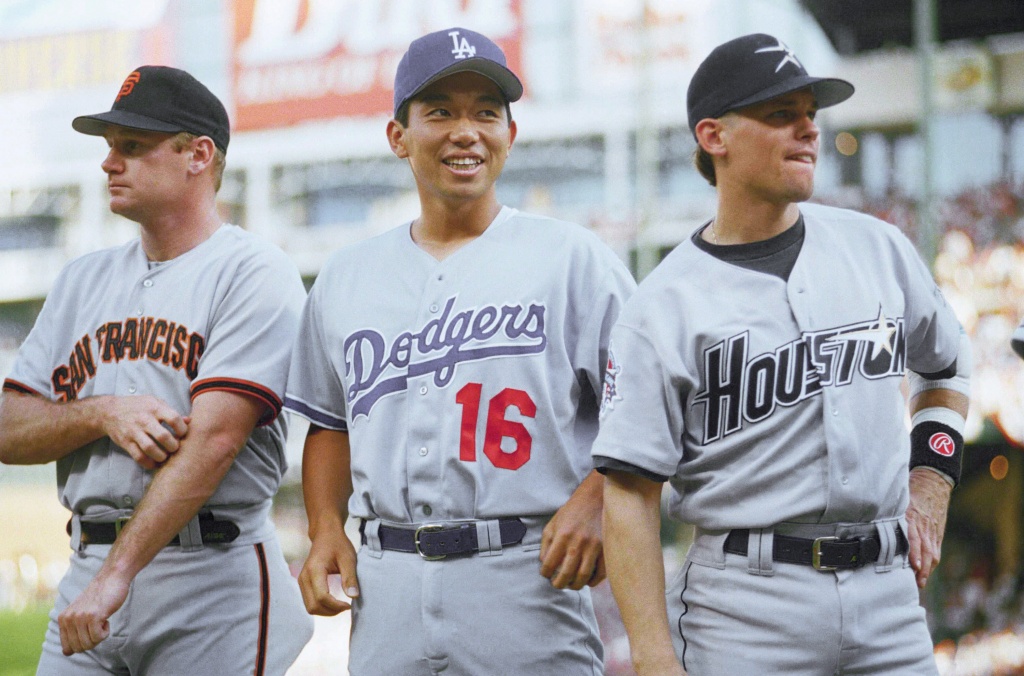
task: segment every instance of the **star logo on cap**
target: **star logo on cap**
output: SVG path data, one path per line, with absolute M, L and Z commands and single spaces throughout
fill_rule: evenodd
M 775 70 L 776 74 L 787 62 L 791 63 L 802 70 L 804 68 L 792 51 L 786 44 L 779 40 L 776 46 L 762 48 L 755 51 L 755 53 L 778 52 L 784 52 L 784 55 L 778 64 Z

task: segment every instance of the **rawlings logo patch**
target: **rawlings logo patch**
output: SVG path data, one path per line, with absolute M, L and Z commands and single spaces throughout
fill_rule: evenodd
M 950 457 L 954 455 L 955 449 L 955 443 L 951 436 L 944 432 L 935 432 L 929 439 L 928 444 L 932 451 L 944 457 Z

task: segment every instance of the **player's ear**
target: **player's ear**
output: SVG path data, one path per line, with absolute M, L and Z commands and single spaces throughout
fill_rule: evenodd
M 725 154 L 725 142 L 723 136 L 726 127 L 720 118 L 705 118 L 698 123 L 695 128 L 695 133 L 697 142 L 709 155 L 716 156 L 721 156 Z
M 207 136 L 202 136 L 192 141 L 191 145 L 188 150 L 191 155 L 189 162 L 189 173 L 193 175 L 200 175 L 206 168 L 212 164 L 216 150 L 216 146 L 211 138 Z
M 509 123 L 509 137 L 508 150 L 510 150 L 516 138 L 517 132 L 517 126 L 515 120 L 511 120 Z
M 398 158 L 403 159 L 407 158 L 409 154 L 405 144 L 405 128 L 397 120 L 393 119 L 387 124 L 387 137 L 392 151 Z

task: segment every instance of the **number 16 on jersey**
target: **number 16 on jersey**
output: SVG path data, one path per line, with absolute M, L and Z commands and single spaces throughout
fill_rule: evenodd
M 524 418 L 535 418 L 537 407 L 528 393 L 520 389 L 506 388 L 488 400 L 483 452 L 495 467 L 511 470 L 520 469 L 531 457 L 532 438 L 524 423 L 506 419 L 509 407 L 515 407 Z M 483 385 L 470 382 L 460 389 L 456 396 L 456 403 L 462 407 L 460 442 L 460 460 L 474 463 L 477 459 L 477 424 L 480 413 Z M 514 444 L 514 450 L 507 452 L 502 449 L 503 438 L 510 438 Z

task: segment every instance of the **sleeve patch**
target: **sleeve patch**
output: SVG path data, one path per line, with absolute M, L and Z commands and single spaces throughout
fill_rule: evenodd
M 617 383 L 617 377 L 621 371 L 621 367 L 614 355 L 611 345 L 608 350 L 608 357 L 604 375 L 604 382 L 602 390 L 602 399 L 600 409 L 599 417 L 602 421 L 609 412 L 613 410 L 615 406 L 615 402 L 622 400 Z

